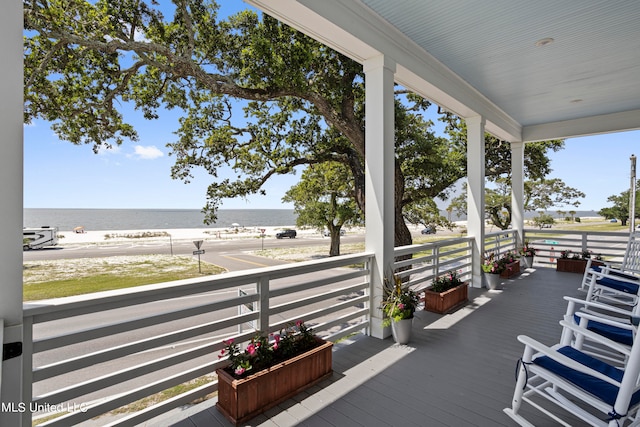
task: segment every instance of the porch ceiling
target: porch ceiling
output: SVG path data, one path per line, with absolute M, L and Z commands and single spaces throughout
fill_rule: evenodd
M 470 0 L 401 0 L 390 2 L 386 0 L 246 0 L 258 8 L 360 62 L 382 54 L 389 56 L 397 62 L 396 81 L 462 117 L 482 114 L 487 120 L 486 130 L 501 138 L 512 141 L 529 141 L 640 129 L 640 3 L 635 0 L 568 0 L 560 2 L 553 0 L 520 0 L 481 2 Z M 551 37 L 552 43 L 537 47 L 536 42 Z

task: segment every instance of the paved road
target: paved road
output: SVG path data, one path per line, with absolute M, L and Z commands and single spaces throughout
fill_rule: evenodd
M 285 239 L 265 238 L 263 242 L 259 239 L 205 240 L 201 248 L 205 250 L 205 254 L 201 255 L 201 260 L 234 271 L 280 264 L 283 262 L 271 259 L 249 255 L 248 252 L 265 249 L 318 246 L 321 252 L 323 246 L 328 254 L 330 239 L 317 236 L 304 236 L 293 239 Z M 93 257 L 123 256 L 157 254 L 191 255 L 196 248 L 192 241 L 187 240 L 171 241 L 167 239 L 147 242 L 116 242 L 112 244 L 93 244 L 80 245 L 76 244 L 67 246 L 61 244 L 55 247 L 23 252 L 23 261 L 69 259 Z M 345 244 L 364 242 L 364 234 L 349 234 L 342 237 L 341 242 Z

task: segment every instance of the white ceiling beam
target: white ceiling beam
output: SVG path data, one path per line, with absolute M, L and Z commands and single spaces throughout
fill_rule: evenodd
M 640 129 L 640 110 L 631 110 L 622 112 L 549 123 L 527 126 L 524 127 L 522 133 L 523 140 L 529 142 L 546 140 L 551 139 L 561 139 L 574 137 L 609 133 L 634 130 Z

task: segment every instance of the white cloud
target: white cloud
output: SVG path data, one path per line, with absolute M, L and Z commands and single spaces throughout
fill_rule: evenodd
M 100 155 L 112 155 L 119 154 L 121 151 L 121 147 L 117 145 L 114 144 L 109 147 L 105 146 L 99 146 L 97 154 Z
M 163 152 L 155 146 L 143 146 L 137 145 L 133 148 L 135 149 L 134 155 L 140 159 L 150 160 L 158 158 L 164 156 Z

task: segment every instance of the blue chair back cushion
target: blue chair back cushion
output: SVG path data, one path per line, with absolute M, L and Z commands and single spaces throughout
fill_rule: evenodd
M 611 278 L 607 277 L 602 278 L 596 280 L 597 284 L 615 289 L 621 292 L 632 294 L 638 294 L 639 284 L 625 282 Z
M 637 281 L 640 280 L 640 278 L 637 276 L 630 274 L 626 274 L 618 271 L 612 270 L 611 270 L 606 274 L 608 274 L 620 277 L 629 280 Z M 597 272 L 601 272 L 602 270 L 600 266 L 592 266 L 591 269 Z
M 597 321 L 589 320 L 587 324 L 587 329 L 609 339 L 619 343 L 631 346 L 633 343 L 633 336 L 632 331 L 614 326 L 608 325 Z M 579 325 L 580 321 L 579 316 L 574 315 L 575 323 Z
M 598 398 L 609 405 L 613 406 L 620 388 L 589 375 L 571 369 L 561 364 L 547 356 L 541 356 L 534 359 L 533 363 L 542 367 L 556 374 Z M 566 346 L 558 349 L 558 352 L 574 360 L 579 363 L 597 371 L 619 382 L 623 379 L 623 371 L 577 350 L 572 347 Z M 630 407 L 634 406 L 640 402 L 640 389 L 632 395 Z

